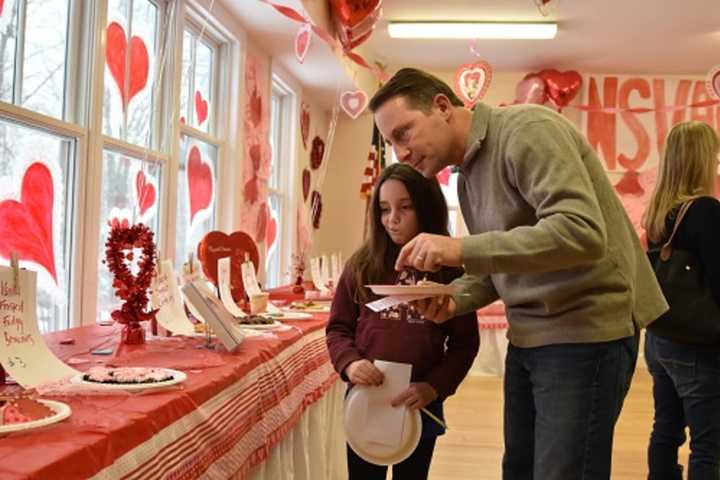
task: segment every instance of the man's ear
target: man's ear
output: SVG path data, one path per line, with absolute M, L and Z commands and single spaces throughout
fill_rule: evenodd
M 449 118 L 452 114 L 453 110 L 453 106 L 451 102 L 448 97 L 444 94 L 438 92 L 433 99 L 432 108 L 442 115 L 444 117 Z

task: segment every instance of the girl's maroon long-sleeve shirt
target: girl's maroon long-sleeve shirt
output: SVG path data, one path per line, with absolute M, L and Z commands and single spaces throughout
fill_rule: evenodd
M 442 400 L 453 394 L 469 370 L 479 348 L 479 340 L 477 318 L 475 313 L 458 316 L 438 325 L 430 321 L 418 319 L 389 319 L 371 310 L 359 301 L 352 280 L 352 273 L 346 268 L 340 278 L 333 301 L 328 325 L 326 330 L 328 350 L 335 369 L 347 381 L 344 371 L 349 364 L 360 359 L 393 361 L 413 364 L 411 382 L 426 382 L 433 386 Z M 391 284 L 396 279 L 389 279 Z

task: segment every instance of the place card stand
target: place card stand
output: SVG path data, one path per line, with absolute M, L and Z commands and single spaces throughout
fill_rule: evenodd
M 13 271 L 13 288 L 17 290 L 19 287 L 19 263 L 17 255 L 15 252 L 11 252 L 10 259 L 10 266 Z M 1 362 L 0 364 L 0 385 L 7 385 L 7 373 Z

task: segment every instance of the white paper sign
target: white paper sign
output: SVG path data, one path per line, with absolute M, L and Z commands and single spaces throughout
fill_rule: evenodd
M 366 304 L 368 308 L 375 312 L 380 312 L 401 304 L 432 297 L 432 295 L 412 295 L 408 296 L 404 295 L 402 296 L 392 296 L 384 297 L 380 299 Z
M 399 445 L 402 439 L 404 421 L 407 408 L 403 407 L 392 407 L 392 400 L 408 388 L 411 378 L 412 368 L 411 364 L 374 360 L 374 365 L 385 375 L 382 385 L 368 389 L 366 427 L 364 434 L 367 441 L 393 446 Z
M 245 317 L 247 316 L 243 310 L 239 307 L 233 298 L 231 290 L 231 257 L 223 257 L 218 260 L 218 280 L 221 300 L 223 304 L 232 315 L 236 317 Z
M 244 288 L 248 296 L 252 295 L 256 295 L 262 293 L 258 283 L 254 266 L 253 262 L 243 262 L 241 265 L 242 279 Z
M 30 388 L 46 382 L 57 381 L 80 373 L 63 362 L 50 351 L 38 327 L 36 310 L 37 292 L 37 272 L 25 270 L 19 270 L 17 289 L 15 287 L 12 268 L 0 266 L 0 363 L 11 376 L 24 388 Z
M 161 326 L 175 334 L 184 335 L 194 335 L 194 328 L 192 322 L 188 319 L 183 307 L 183 302 L 181 294 L 177 284 L 174 268 L 171 260 L 164 260 L 158 266 L 157 276 L 153 280 L 151 299 L 153 308 L 159 309 L 157 315 L 158 322 Z
M 193 282 L 185 285 L 182 288 L 183 293 L 188 301 L 197 310 L 220 340 L 226 349 L 230 352 L 234 351 L 244 340 L 244 336 L 240 330 L 234 327 L 234 322 L 233 317 L 224 306 L 220 300 L 213 295 L 209 295 L 203 289 Z

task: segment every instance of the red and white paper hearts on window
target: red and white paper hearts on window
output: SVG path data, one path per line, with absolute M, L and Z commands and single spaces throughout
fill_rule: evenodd
M 713 67 L 709 72 L 706 78 L 706 89 L 708 93 L 711 98 L 716 100 L 720 100 L 720 64 Z
M 294 49 L 298 62 L 302 64 L 310 47 L 312 36 L 312 24 L 308 23 L 304 23 L 299 29 L 295 36 Z
M 157 191 L 155 186 L 142 170 L 139 170 L 136 176 L 136 192 L 137 206 L 139 211 L 139 215 L 141 218 L 156 204 Z
M 123 109 L 125 111 L 132 98 L 146 87 L 149 76 L 150 62 L 149 54 L 144 40 L 140 37 L 134 35 L 128 40 L 123 26 L 116 22 L 111 22 L 108 26 L 106 32 L 106 62 L 112 76 L 120 92 Z
M 492 78 L 492 68 L 487 62 L 483 61 L 461 65 L 456 72 L 455 81 L 456 92 L 468 107 L 472 107 L 480 100 L 484 97 L 490 85 Z
M 364 111 L 368 103 L 368 96 L 363 90 L 356 90 L 354 91 L 346 91 L 341 94 L 340 103 L 342 108 L 348 116 L 350 116 L 353 120 L 358 118 L 360 114 Z

